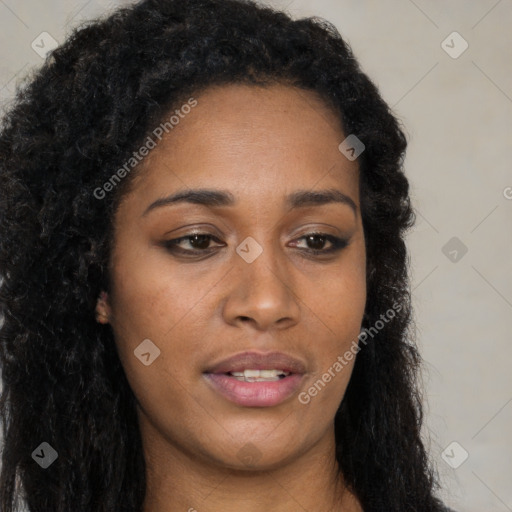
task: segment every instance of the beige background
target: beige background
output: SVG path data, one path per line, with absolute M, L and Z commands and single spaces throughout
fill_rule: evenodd
M 419 221 L 409 237 L 418 339 L 426 362 L 425 381 L 428 402 L 426 435 L 431 438 L 431 451 L 443 479 L 445 501 L 460 512 L 512 511 L 512 313 L 512 82 L 512 0 L 449 1 L 401 0 L 274 0 L 271 4 L 289 11 L 294 16 L 322 16 L 333 22 L 352 47 L 362 65 L 405 126 L 410 142 L 406 164 Z M 123 2 L 92 0 L 0 1 L 0 102 L 5 108 L 20 78 L 43 62 L 41 58 L 30 46 L 43 31 L 62 43 L 72 27 Z M 470 456 L 455 470 L 441 458 L 441 452 L 455 440 L 458 444 L 447 449 L 448 461 L 457 466 L 466 450 Z M 463 47 L 464 41 L 451 33 L 457 31 L 470 46 L 458 58 L 452 58 L 440 44 L 455 56 Z M 457 237 L 455 244 L 444 247 L 452 237 Z M 463 245 L 468 251 L 461 257 Z

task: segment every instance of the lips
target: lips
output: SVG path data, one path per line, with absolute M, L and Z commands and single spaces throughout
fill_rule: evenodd
M 223 360 L 207 369 L 204 373 L 219 374 L 226 374 L 232 372 L 242 372 L 245 370 L 269 370 L 274 369 L 283 371 L 292 374 L 304 374 L 306 370 L 304 363 L 298 359 L 280 352 L 273 352 L 265 354 L 254 352 L 243 352 Z
M 245 407 L 271 407 L 281 404 L 296 392 L 300 385 L 306 372 L 305 364 L 297 358 L 278 352 L 263 354 L 255 352 L 244 352 L 225 359 L 209 367 L 204 373 L 205 380 L 211 388 L 225 399 L 237 405 Z

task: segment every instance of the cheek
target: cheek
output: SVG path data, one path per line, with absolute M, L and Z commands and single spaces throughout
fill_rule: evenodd
M 172 423 L 169 413 L 185 416 L 193 411 L 197 417 L 201 411 L 187 393 L 183 393 L 185 373 L 193 366 L 194 348 L 187 341 L 191 334 L 190 322 L 194 315 L 194 306 L 197 302 L 197 291 L 188 288 L 174 276 L 172 285 L 163 271 L 146 260 L 147 265 L 133 265 L 127 260 L 117 265 L 113 280 L 116 284 L 113 305 L 114 321 L 111 322 L 118 353 L 128 381 L 140 407 L 147 415 L 160 421 Z
M 323 289 L 321 294 L 317 295 L 317 300 L 312 302 L 312 312 L 316 314 L 324 320 L 331 333 L 341 333 L 344 337 L 347 332 L 353 332 L 360 328 L 366 301 L 366 282 L 363 275 L 357 275 L 354 273 L 349 275 L 339 276 L 328 287 Z
M 364 245 L 364 241 L 360 238 L 340 261 L 338 265 L 333 266 L 321 273 L 318 283 L 322 283 L 315 292 L 305 296 L 310 306 L 312 314 L 323 320 L 326 328 L 331 335 L 332 348 L 342 350 L 348 339 L 352 339 L 359 334 L 366 303 L 366 265 Z
M 366 301 L 366 282 L 364 245 L 358 243 L 347 257 L 340 260 L 340 265 L 322 274 L 321 284 L 314 294 L 310 293 L 306 301 L 311 304 L 309 317 L 311 322 L 307 328 L 310 333 L 317 333 L 314 337 L 315 342 L 311 351 L 318 364 L 308 383 L 303 403 L 310 400 L 316 404 L 313 408 L 319 408 L 334 414 L 346 390 L 358 352 L 358 342 Z
M 184 321 L 188 322 L 188 316 L 199 304 L 206 290 L 215 284 L 214 276 L 200 277 L 192 275 L 191 269 L 180 269 L 179 273 L 170 263 L 169 257 L 164 250 L 150 250 L 139 255 L 126 252 L 116 260 L 113 273 L 113 281 L 115 285 L 112 296 L 112 308 L 114 315 L 113 329 L 123 344 L 132 344 L 145 338 L 159 340 L 164 346 L 168 336 Z
M 192 275 L 192 268 L 178 272 L 170 265 L 168 256 L 162 251 L 149 251 L 140 258 L 126 251 L 116 260 L 112 276 L 115 284 L 111 299 L 113 318 L 111 323 L 120 359 L 131 386 L 141 403 L 158 402 L 162 390 L 179 389 L 182 382 L 191 378 L 190 372 L 201 345 L 204 349 L 204 337 L 200 334 L 208 332 L 207 320 L 212 313 L 207 306 L 211 291 L 218 282 L 220 277 L 206 273 L 199 277 Z M 138 356 L 146 345 L 150 351 L 149 361 L 153 361 L 146 367 Z M 173 393 L 170 401 L 179 401 L 179 394 Z

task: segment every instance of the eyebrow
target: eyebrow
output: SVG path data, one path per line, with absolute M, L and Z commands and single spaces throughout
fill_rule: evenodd
M 237 202 L 234 197 L 229 191 L 208 189 L 187 189 L 157 200 L 150 204 L 145 210 L 142 216 L 144 216 L 154 209 L 179 203 L 189 203 L 201 205 L 211 208 L 227 206 L 234 206 Z M 313 206 L 319 206 L 332 203 L 338 203 L 348 205 L 357 217 L 357 206 L 351 198 L 340 191 L 336 189 L 326 189 L 317 191 L 301 190 L 296 191 L 286 196 L 285 203 L 290 209 L 294 209 Z

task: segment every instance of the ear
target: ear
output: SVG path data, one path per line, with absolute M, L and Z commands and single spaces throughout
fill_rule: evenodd
M 110 307 L 108 303 L 108 294 L 104 291 L 102 291 L 99 296 L 97 302 L 95 310 L 96 312 L 96 322 L 103 324 L 108 324 L 111 316 L 111 312 Z

